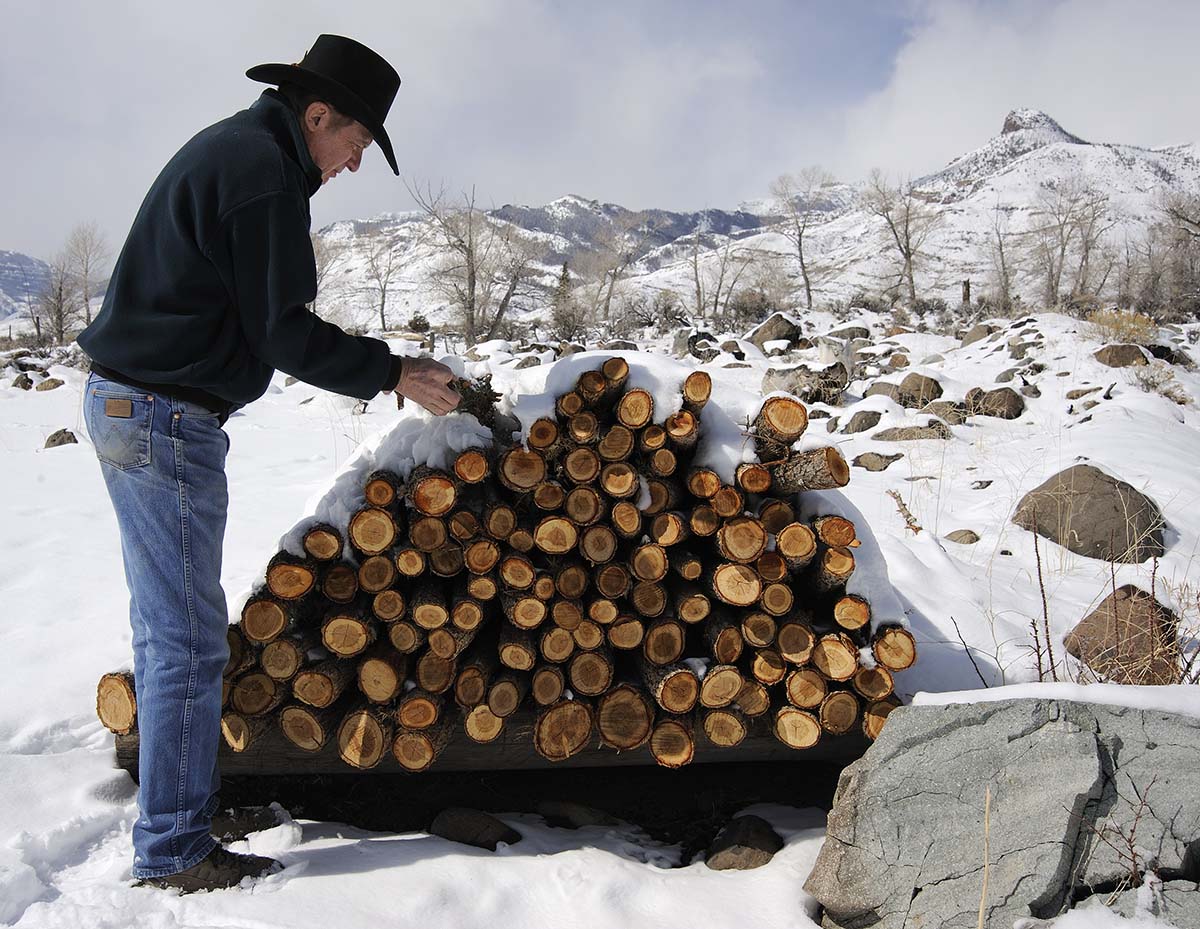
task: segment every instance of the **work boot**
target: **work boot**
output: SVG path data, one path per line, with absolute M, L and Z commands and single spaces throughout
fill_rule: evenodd
M 245 807 L 219 809 L 212 817 L 210 832 L 217 839 L 226 842 L 242 841 L 251 833 L 276 827 L 281 823 L 273 808 L 262 806 L 247 806 Z
M 178 889 L 185 893 L 235 887 L 246 877 L 259 877 L 282 870 L 282 863 L 267 857 L 234 853 L 217 844 L 206 857 L 189 868 L 168 876 L 142 879 L 135 886 L 149 885 L 165 889 Z

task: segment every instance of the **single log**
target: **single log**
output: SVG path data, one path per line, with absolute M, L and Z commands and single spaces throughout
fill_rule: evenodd
M 505 719 L 495 715 L 486 703 L 479 703 L 464 714 L 464 730 L 469 738 L 478 743 L 485 744 L 495 741 L 502 733 L 505 727 Z
M 405 655 L 396 651 L 389 643 L 381 642 L 376 644 L 358 661 L 357 674 L 358 690 L 372 703 L 388 703 L 400 693 L 407 671 L 407 660 Z
M 759 648 L 752 652 L 749 663 L 752 677 L 770 688 L 783 680 L 787 672 L 787 667 L 779 651 L 773 648 Z
M 765 400 L 754 420 L 752 427 L 757 453 L 760 461 L 769 462 L 783 459 L 792 443 L 800 437 L 807 425 L 807 412 L 801 402 L 791 396 L 774 396 Z
M 576 391 L 571 391 L 567 393 L 559 396 L 556 401 L 556 412 L 560 417 L 567 418 L 581 411 L 584 407 L 584 401 L 582 396 Z
M 685 643 L 685 626 L 675 618 L 661 617 L 654 620 L 646 630 L 642 646 L 642 654 L 648 662 L 661 666 L 673 663 L 683 655 Z
M 368 769 L 378 764 L 392 741 L 393 723 L 389 715 L 381 708 L 360 708 L 347 714 L 337 730 L 337 742 L 339 754 L 343 761 L 355 768 Z
M 700 558 L 691 552 L 680 548 L 672 548 L 667 555 L 672 569 L 676 575 L 686 581 L 694 581 L 699 579 L 703 572 L 703 564 Z
M 456 479 L 446 472 L 423 465 L 413 469 L 406 486 L 406 497 L 411 507 L 421 514 L 431 516 L 444 516 L 452 510 L 458 498 L 458 485 Z
M 596 415 L 589 411 L 583 411 L 570 417 L 567 423 L 567 435 L 569 440 L 579 445 L 591 445 L 599 442 L 599 425 Z
M 605 515 L 606 505 L 604 498 L 595 488 L 587 485 L 580 485 L 571 490 L 565 497 L 564 511 L 571 522 L 579 526 L 586 526 L 596 523 Z
M 415 578 L 425 573 L 427 566 L 427 558 L 425 552 L 417 548 L 405 546 L 394 550 L 393 559 L 400 575 L 407 578 Z
M 229 656 L 222 673 L 224 678 L 233 677 L 250 668 L 256 663 L 257 657 L 256 651 L 241 629 L 239 624 L 232 624 L 227 627 L 226 639 L 229 650 Z
M 510 716 L 519 708 L 529 689 L 529 674 L 518 673 L 510 669 L 500 673 L 494 680 L 489 688 L 486 700 L 487 705 L 497 717 L 504 718 Z
M 367 557 L 360 565 L 358 571 L 359 588 L 368 593 L 374 594 L 384 590 L 391 586 L 396 580 L 398 573 L 393 559 L 387 555 L 380 554 Z
M 852 683 L 854 690 L 862 696 L 868 702 L 881 700 L 886 698 L 892 694 L 894 689 L 894 681 L 892 673 L 886 667 L 879 666 L 872 668 L 861 667 L 853 676 Z
M 270 593 L 281 600 L 294 601 L 303 597 L 313 590 L 317 580 L 317 572 L 316 563 L 306 558 L 299 558 L 286 552 L 279 552 L 270 561 L 266 570 L 266 582 Z
M 449 542 L 429 554 L 428 563 L 430 572 L 439 577 L 452 577 L 462 573 L 465 566 L 464 550 L 461 544 L 454 542 Z
M 710 709 L 725 707 L 733 703 L 744 686 L 744 679 L 740 670 L 731 664 L 710 666 L 701 681 L 699 701 L 702 706 Z
M 735 483 L 742 491 L 752 494 L 764 494 L 770 491 L 772 486 L 772 472 L 761 464 L 750 462 L 745 462 L 737 466 L 735 473 Z
M 832 633 L 820 636 L 813 649 L 811 662 L 824 676 L 833 681 L 848 681 L 859 668 L 859 658 L 857 648 L 849 637 L 842 633 Z
M 516 527 L 517 523 L 516 511 L 509 505 L 502 503 L 492 503 L 485 508 L 482 520 L 484 531 L 496 541 L 505 541 Z
M 555 625 L 573 632 L 584 620 L 583 603 L 579 600 L 556 599 L 551 606 L 551 618 Z
M 851 730 L 860 719 L 860 707 L 859 700 L 852 691 L 841 690 L 830 692 L 821 703 L 818 712 L 818 718 L 823 729 L 832 734 L 843 734 Z
M 669 447 L 653 451 L 648 457 L 646 463 L 650 472 L 656 476 L 665 478 L 674 474 L 678 466 L 678 460 L 674 452 Z
M 705 626 L 705 640 L 711 655 L 718 664 L 733 664 L 741 656 L 744 644 L 739 622 L 726 612 L 715 613 Z
M 444 719 L 430 728 L 419 730 L 397 729 L 391 743 L 392 755 L 404 770 L 413 773 L 429 770 L 451 739 L 452 735 L 452 725 L 449 719 Z
M 725 560 L 747 564 L 757 561 L 758 557 L 765 551 L 768 537 L 758 518 L 750 516 L 738 516 L 725 520 L 717 533 L 718 549 Z
M 688 489 L 693 496 L 706 500 L 710 499 L 721 489 L 722 483 L 718 474 L 709 468 L 694 467 L 688 473 L 686 484 Z
M 710 503 L 717 515 L 723 519 L 728 519 L 741 515 L 745 508 L 745 502 L 743 494 L 735 487 L 731 485 L 722 485 L 711 499 Z
M 787 663 L 803 665 L 811 660 L 816 643 L 816 637 L 811 625 L 806 616 L 791 617 L 780 625 L 776 639 L 776 647 Z
M 506 667 L 521 671 L 528 671 L 533 668 L 537 660 L 538 654 L 529 632 L 518 628 L 510 624 L 504 624 L 500 631 L 499 646 L 498 652 L 501 663 Z
M 683 504 L 685 491 L 680 483 L 674 479 L 652 478 L 646 481 L 646 489 L 649 495 L 649 503 L 641 508 L 644 516 L 651 516 L 663 512 L 677 509 Z
M 268 721 L 261 717 L 251 717 L 235 712 L 224 712 L 221 718 L 221 730 L 224 740 L 235 754 L 244 751 L 269 728 Z
M 430 652 L 444 659 L 453 660 L 459 657 L 476 637 L 477 627 L 466 629 L 459 628 L 453 625 L 448 625 L 430 631 L 428 637 L 428 645 Z
M 587 561 L 594 565 L 601 565 L 611 561 L 617 552 L 618 542 L 616 535 L 606 524 L 596 524 L 588 527 L 581 532 L 579 543 L 579 551 Z
M 600 473 L 600 486 L 604 493 L 615 500 L 626 500 L 633 497 L 638 491 L 640 486 L 637 472 L 628 462 L 618 461 L 604 465 Z
M 591 739 L 594 722 L 593 710 L 584 700 L 561 700 L 539 711 L 534 726 L 534 748 L 540 755 L 550 761 L 562 761 L 586 748 Z
M 636 443 L 636 438 L 634 432 L 626 426 L 619 424 L 613 424 L 604 432 L 597 447 L 597 451 L 602 461 L 608 463 L 625 460 L 632 454 Z
M 644 691 L 628 683 L 619 683 L 599 699 L 597 706 L 597 722 L 601 743 L 619 751 L 635 749 L 646 743 L 649 739 L 654 725 L 655 709 Z
M 531 560 L 521 553 L 514 553 L 505 556 L 500 560 L 498 570 L 501 581 L 505 587 L 514 590 L 527 590 L 532 586 L 537 575 L 536 570 Z
M 454 473 L 458 480 L 467 484 L 480 484 L 491 474 L 491 457 L 490 450 L 478 448 L 473 448 L 462 451 L 456 456 L 453 466 Z
M 289 704 L 280 711 L 279 722 L 280 729 L 288 742 L 305 751 L 318 752 L 327 744 L 344 715 L 344 707 L 333 706 L 320 709 L 300 704 Z
M 785 460 L 775 464 L 771 470 L 774 492 L 781 494 L 792 494 L 804 491 L 825 490 L 843 487 L 849 482 L 849 466 L 839 450 L 833 446 L 800 452 L 792 452 Z
M 453 512 L 447 520 L 447 527 L 451 538 L 465 545 L 481 534 L 482 530 L 479 518 L 475 512 L 465 509 L 460 509 Z
M 530 528 L 519 525 L 509 536 L 506 541 L 510 548 L 523 554 L 528 554 L 535 548 L 533 534 Z
M 394 714 L 396 723 L 405 728 L 413 730 L 425 729 L 436 724 L 443 717 L 444 699 L 442 695 L 424 691 L 419 688 L 415 688 L 406 692 L 396 703 Z
M 372 599 L 371 609 L 374 616 L 384 622 L 392 622 L 403 617 L 407 606 L 406 602 L 402 594 L 397 589 L 388 589 L 378 592 Z
M 594 450 L 588 447 L 576 447 L 567 454 L 563 462 L 563 471 L 566 477 L 574 484 L 585 484 L 595 481 L 601 472 L 603 465 L 599 456 Z
M 788 674 L 785 684 L 785 694 L 789 703 L 800 708 L 810 710 L 819 707 L 828 693 L 828 685 L 826 680 L 815 668 L 796 668 Z
M 747 717 L 756 718 L 764 715 L 769 711 L 771 704 L 771 697 L 767 687 L 757 680 L 745 679 L 742 688 L 735 699 L 735 704 Z
M 813 747 L 820 739 L 822 730 L 819 720 L 813 713 L 791 706 L 780 706 L 773 714 L 773 732 L 778 740 L 792 748 L 801 749 Z
M 304 639 L 297 637 L 281 637 L 269 643 L 264 647 L 260 657 L 260 665 L 264 671 L 275 680 L 282 683 L 292 680 L 304 664 L 309 644 Z
M 604 597 L 591 600 L 588 604 L 586 613 L 589 620 L 601 626 L 611 625 L 620 615 L 620 606 L 613 600 Z
M 563 555 L 576 547 L 579 539 L 579 533 L 574 523 L 566 517 L 553 515 L 542 518 L 534 530 L 534 542 L 538 549 L 551 556 Z
M 468 545 L 464 551 L 463 559 L 466 569 L 473 574 L 485 574 L 493 569 L 499 561 L 501 554 L 500 547 L 490 539 L 478 539 Z
M 230 701 L 236 711 L 247 716 L 257 716 L 269 713 L 281 705 L 287 696 L 286 684 L 277 682 L 263 671 L 250 671 L 244 673 L 233 682 Z
M 747 644 L 757 648 L 765 648 L 770 646 L 775 642 L 777 631 L 777 624 L 774 618 L 762 611 L 752 611 L 742 616 L 741 629 L 743 637 Z
M 726 562 L 705 573 L 706 584 L 721 601 L 729 605 L 743 607 L 752 605 L 760 598 L 762 585 L 761 580 L 753 569 L 747 565 Z
M 473 632 L 478 629 L 485 619 L 483 607 L 480 602 L 468 596 L 460 596 L 455 597 L 450 609 L 450 624 L 456 630 L 464 632 Z
M 638 450 L 644 454 L 649 453 L 666 445 L 666 432 L 664 427 L 653 424 L 649 424 L 638 432 Z
M 488 602 L 494 599 L 499 591 L 499 585 L 493 573 L 479 575 L 471 575 L 467 581 L 467 594 L 474 599 L 481 602 Z
M 623 597 L 630 591 L 632 583 L 631 575 L 625 565 L 618 563 L 604 564 L 596 570 L 595 579 L 597 590 L 605 597 L 616 600 Z
M 669 547 L 686 541 L 690 535 L 686 514 L 678 512 L 656 514 L 651 524 L 650 535 L 653 540 L 660 545 Z
M 130 733 L 137 725 L 137 708 L 133 674 L 129 672 L 113 672 L 105 674 L 101 677 L 97 687 L 96 710 L 101 723 L 112 732 L 124 735 Z
M 545 602 L 530 593 L 523 595 L 506 592 L 501 594 L 501 604 L 504 614 L 512 625 L 521 630 L 530 630 L 536 628 L 542 624 L 548 615 L 548 609 Z
M 683 408 L 699 417 L 702 410 L 710 398 L 712 386 L 711 376 L 705 371 L 692 371 L 685 379 L 682 387 L 683 401 Z
M 418 687 L 433 694 L 443 694 L 451 689 L 455 681 L 457 669 L 456 662 L 452 660 L 442 658 L 427 650 L 421 655 L 416 664 L 414 679 Z
M 544 511 L 553 512 L 560 510 L 563 506 L 566 498 L 566 493 L 562 485 L 557 481 L 548 479 L 539 483 L 533 490 L 533 502 L 537 508 Z
M 577 647 L 583 650 L 593 650 L 600 647 L 606 640 L 605 630 L 598 624 L 589 620 L 582 620 L 571 632 Z
M 600 370 L 585 371 L 580 375 L 575 389 L 583 399 L 585 405 L 592 406 L 603 397 L 608 387 L 608 381 Z
M 279 637 L 288 626 L 288 614 L 282 602 L 264 590 L 250 597 L 241 611 L 240 626 L 244 636 L 252 642 L 267 643 Z
M 809 580 L 812 588 L 819 593 L 828 593 L 843 587 L 854 571 L 855 561 L 850 549 L 825 548 L 811 566 Z
M 458 666 L 453 690 L 455 702 L 466 710 L 485 701 L 488 687 L 492 679 L 499 669 L 495 635 L 489 635 L 483 638 L 478 638 Z
M 375 623 L 360 607 L 333 608 L 326 616 L 321 626 L 321 640 L 326 649 L 343 658 L 355 657 L 363 653 L 376 639 L 377 631 Z
M 590 575 L 587 569 L 581 563 L 573 562 L 558 568 L 554 575 L 554 590 L 561 596 L 568 599 L 577 599 L 583 596 L 587 590 L 590 582 Z
M 386 508 L 393 506 L 402 494 L 403 482 L 396 473 L 386 470 L 378 470 L 370 474 L 364 485 L 364 496 L 368 504 L 375 507 Z
M 497 472 L 501 483 L 510 490 L 521 493 L 530 491 L 546 477 L 546 463 L 544 458 L 535 451 L 514 445 L 500 456 Z
M 445 599 L 444 585 L 426 581 L 413 590 L 410 601 L 410 616 L 415 624 L 426 631 L 443 626 L 449 621 L 449 611 Z
M 812 523 L 813 530 L 822 543 L 831 547 L 857 547 L 859 543 L 857 537 L 856 528 L 853 522 L 843 517 L 834 515 L 828 515 L 815 518 Z
M 535 703 L 539 706 L 548 706 L 557 702 L 562 696 L 566 688 L 566 677 L 562 669 L 554 665 L 540 664 L 535 668 L 530 677 L 530 692 Z
M 553 600 L 557 592 L 554 576 L 547 572 L 539 572 L 535 579 L 530 590 L 537 599 L 547 602 Z
M 542 632 L 539 639 L 539 654 L 546 660 L 558 664 L 566 661 L 575 651 L 576 646 L 571 631 L 553 624 Z
M 833 611 L 835 623 L 842 628 L 853 631 L 864 627 L 870 622 L 871 614 L 869 603 L 864 598 L 854 595 L 845 595 L 835 603 Z
M 632 588 L 629 599 L 635 610 L 642 616 L 652 618 L 660 616 L 666 611 L 668 604 L 668 598 L 666 588 L 661 583 L 653 581 L 639 581 Z
M 438 517 L 424 516 L 413 521 L 409 527 L 409 540 L 413 547 L 424 553 L 429 554 L 441 548 L 447 543 L 449 535 L 445 520 Z
M 650 751 L 657 764 L 668 769 L 678 769 L 690 763 L 694 756 L 694 744 L 692 723 L 689 717 L 675 716 L 668 716 L 658 719 L 650 738 Z
M 646 543 L 634 549 L 629 561 L 630 567 L 635 577 L 641 580 L 652 581 L 662 580 L 666 575 L 669 568 L 669 564 L 666 552 L 662 546 L 656 543 Z
M 610 521 L 617 534 L 624 538 L 632 538 L 640 536 L 642 531 L 642 514 L 635 504 L 627 500 L 622 500 L 613 504 L 610 514 Z
M 599 696 L 611 686 L 614 672 L 613 659 L 607 648 L 603 647 L 587 652 L 577 652 L 570 660 L 568 667 L 568 679 L 573 690 L 586 696 Z
M 653 416 L 654 404 L 653 398 L 648 391 L 638 388 L 634 388 L 626 392 L 617 403 L 616 410 L 617 420 L 623 425 L 631 429 L 640 429 L 649 424 Z
M 638 666 L 643 680 L 648 691 L 658 706 L 669 713 L 676 714 L 689 713 L 698 702 L 700 691 L 700 681 L 695 671 L 686 664 L 682 663 L 660 666 L 647 661 L 640 661 Z
M 553 418 L 543 417 L 532 422 L 526 439 L 529 448 L 540 453 L 543 457 L 548 459 L 556 457 L 556 450 L 560 442 L 560 436 L 557 422 Z
M 606 628 L 606 639 L 613 648 L 626 651 L 638 648 L 644 639 L 645 629 L 644 622 L 635 616 L 625 615 L 620 615 Z
M 388 638 L 392 645 L 400 652 L 406 654 L 412 654 L 419 650 L 425 643 L 427 636 L 426 631 L 409 621 L 402 620 L 388 625 Z
M 909 631 L 899 626 L 890 626 L 879 629 L 872 646 L 877 663 L 890 671 L 902 671 L 912 666 L 916 659 L 916 651 L 915 640 Z
M 324 572 L 321 578 L 320 590 L 324 597 L 334 603 L 343 604 L 353 601 L 358 591 L 358 576 L 356 568 L 349 563 L 341 562 L 330 565 Z
M 689 517 L 689 529 L 692 535 L 702 537 L 708 537 L 714 535 L 720 527 L 721 521 L 714 508 L 707 504 L 700 504 L 693 508 Z
M 350 520 L 347 532 L 352 546 L 363 555 L 379 554 L 392 546 L 396 539 L 398 532 L 396 521 L 389 511 L 379 507 L 368 506 L 360 509 L 354 513 Z
M 789 571 L 786 563 L 778 551 L 764 551 L 754 563 L 755 570 L 766 585 L 782 582 L 789 578 Z M 767 592 L 765 586 L 764 596 Z
M 888 716 L 896 708 L 900 705 L 898 700 L 894 696 L 869 703 L 863 711 L 862 727 L 864 733 L 868 738 L 873 740 L 877 738 Z
M 711 743 L 722 748 L 734 747 L 744 740 L 749 727 L 746 719 L 738 708 L 730 706 L 725 708 L 710 710 L 703 714 L 703 728 L 706 736 Z
M 334 658 L 330 658 L 311 667 L 300 670 L 292 681 L 292 690 L 295 698 L 313 707 L 322 708 L 329 707 L 355 678 L 355 669 L 353 664 Z
M 815 536 L 808 526 L 799 522 L 793 522 L 781 529 L 776 536 L 776 550 L 792 571 L 800 571 L 814 560 L 817 550 Z
M 708 618 L 712 610 L 712 604 L 708 596 L 686 584 L 675 584 L 675 612 L 679 619 L 689 624 L 697 624 Z
M 314 560 L 320 562 L 327 562 L 339 559 L 342 555 L 344 543 L 342 534 L 334 527 L 326 523 L 318 523 L 309 528 L 304 535 L 302 544 L 307 555 Z
M 765 499 L 760 504 L 757 513 L 767 532 L 777 535 L 782 531 L 784 527 L 796 521 L 794 508 L 790 502 L 780 499 Z
M 682 453 L 689 452 L 694 449 L 700 436 L 699 421 L 693 413 L 685 409 L 681 410 L 668 416 L 664 424 L 667 435 L 668 443 L 677 451 Z

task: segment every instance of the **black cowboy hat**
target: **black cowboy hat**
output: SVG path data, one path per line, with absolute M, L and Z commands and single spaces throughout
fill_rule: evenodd
M 383 124 L 401 82 L 397 73 L 387 61 L 373 51 L 355 40 L 335 35 L 321 34 L 298 64 L 269 63 L 250 68 L 245 74 L 251 79 L 270 84 L 292 83 L 320 96 L 340 112 L 355 119 L 369 130 L 382 151 L 394 173 L 399 174 L 391 143 Z

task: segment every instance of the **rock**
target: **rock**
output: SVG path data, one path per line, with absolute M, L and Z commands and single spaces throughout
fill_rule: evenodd
M 27 372 L 22 371 L 13 379 L 12 387 L 23 390 L 29 390 L 33 388 L 33 380 Z
M 978 490 L 983 490 L 990 486 L 994 482 L 991 480 L 977 480 L 972 482 L 971 489 Z
M 946 539 L 957 544 L 969 545 L 977 543 L 981 537 L 971 529 L 956 529 L 945 536 Z
M 804 888 L 825 908 L 823 926 L 830 928 L 921 929 L 976 926 L 982 880 L 985 792 L 990 792 L 988 883 L 983 925 L 1008 928 L 1021 918 L 1049 919 L 1074 900 L 1111 886 L 1129 874 L 1119 836 L 1134 836 L 1142 860 L 1162 872 L 1182 874 L 1194 867 L 1194 849 L 1200 833 L 1200 720 L 1166 713 L 1042 699 L 1024 699 L 965 705 L 900 707 L 891 714 L 880 735 L 864 756 L 843 771 L 828 822 L 827 836 Z
M 787 368 L 770 368 L 765 372 L 761 386 L 761 392 L 785 391 L 794 395 L 805 403 L 835 403 L 848 386 L 849 376 L 846 367 L 839 362 L 824 368 L 811 369 L 804 365 Z
M 1086 411 L 1094 408 L 1099 405 L 1099 401 L 1093 400 L 1085 400 L 1081 405 L 1082 410 Z
M 871 410 L 861 410 L 853 414 L 842 431 L 848 434 L 858 433 L 867 431 L 877 426 L 882 416 L 882 412 Z
M 289 387 L 299 382 L 298 378 L 289 374 L 285 379 L 284 387 Z
M 1024 401 L 1018 393 L 1009 387 L 1004 387 L 984 392 L 974 400 L 969 409 L 976 414 L 1011 420 L 1017 418 L 1024 412 L 1025 406 Z
M 888 360 L 888 365 L 893 369 L 900 369 L 908 367 L 910 362 L 906 354 L 898 352 L 891 355 Z
M 926 365 L 931 365 L 936 363 L 940 363 L 945 361 L 944 355 L 936 353 L 924 357 L 919 364 Z
M 1014 367 L 1001 372 L 995 379 L 995 383 L 1006 383 L 1011 382 L 1020 369 Z
M 745 338 L 761 350 L 767 341 L 786 339 L 789 343 L 801 338 L 801 329 L 794 319 L 782 313 L 776 312 L 758 326 L 746 334 Z
M 444 810 L 437 815 L 429 829 L 430 833 L 455 842 L 493 851 L 500 842 L 510 845 L 520 842 L 522 835 L 498 819 L 484 812 L 468 808 L 453 807 Z
M 1010 342 L 1008 346 L 1010 357 L 1014 360 L 1021 360 L 1026 358 L 1029 348 L 1034 347 L 1034 343 L 1032 343 L 1017 341 L 1019 342 Z
M 1163 534 L 1164 521 L 1159 508 L 1154 501 L 1128 484 L 1089 465 L 1076 465 L 1055 475 L 1025 495 L 1018 505 L 1012 522 L 1081 555 L 1124 563 L 1140 563 L 1165 553 Z
M 914 408 L 918 408 L 941 397 L 943 392 L 940 384 L 933 378 L 913 372 L 905 376 L 900 385 L 902 395 L 905 399 L 904 405 Z
M 703 363 L 711 362 L 721 354 L 720 350 L 714 347 L 705 347 L 698 345 L 692 350 L 691 354 Z
M 734 356 L 737 360 L 741 361 L 745 359 L 745 354 L 738 340 L 731 339 L 723 342 L 719 345 L 721 350 Z
M 723 364 L 721 367 L 725 369 L 748 369 L 752 367 L 750 364 L 739 361 L 731 361 Z
M 1089 388 L 1072 389 L 1066 392 L 1065 397 L 1069 400 L 1073 400 L 1080 399 L 1100 390 L 1100 386 L 1096 386 Z
M 924 413 L 929 413 L 938 417 L 950 425 L 964 425 L 967 420 L 967 410 L 963 404 L 952 401 L 937 400 L 927 404 L 920 411 Z
M 568 800 L 553 800 L 548 799 L 537 802 L 536 812 L 543 817 L 550 826 L 576 829 L 591 826 L 608 826 L 615 825 L 619 822 L 608 813 L 583 804 Z
M 53 377 L 49 377 L 37 384 L 34 389 L 40 392 L 53 390 L 64 385 L 64 381 L 58 378 Z
M 1188 369 L 1194 368 L 1194 366 L 1187 354 L 1176 350 L 1168 346 L 1155 344 L 1146 346 L 1147 351 L 1156 359 Z
M 864 398 L 874 396 L 885 396 L 892 400 L 898 404 L 902 404 L 903 395 L 899 385 L 894 383 L 883 381 L 876 381 L 864 392 Z
M 708 868 L 715 870 L 750 870 L 768 864 L 775 853 L 784 847 L 784 842 L 767 821 L 756 815 L 748 814 L 733 818 L 715 837 L 706 854 L 705 863 Z
M 852 465 L 873 472 L 883 471 L 893 463 L 905 456 L 901 453 L 885 455 L 873 452 L 867 452 L 853 458 Z
M 868 328 L 861 326 L 856 326 L 850 325 L 828 333 L 829 337 L 848 341 L 855 340 L 868 340 L 872 337 Z
M 639 351 L 637 343 L 628 340 L 618 339 L 615 339 L 600 343 L 600 349 L 608 351 Z
M 1174 684 L 1179 682 L 1178 620 L 1174 613 L 1162 605 L 1150 594 L 1133 585 L 1125 585 L 1109 595 L 1094 611 L 1080 621 L 1065 637 L 1064 642 L 1067 652 L 1080 660 L 1098 676 L 1113 683 L 1148 685 Z
M 585 351 L 585 347 L 579 343 L 563 341 L 558 344 L 557 352 L 559 357 L 563 357 L 569 355 Z
M 827 419 L 831 417 L 831 413 L 826 410 L 818 408 L 813 408 L 808 411 L 808 420 Z
M 1104 365 L 1116 368 L 1131 366 L 1144 366 L 1148 364 L 1146 353 L 1140 346 L 1132 344 L 1116 344 L 1105 346 L 1094 353 L 1094 357 Z
M 70 444 L 77 444 L 78 440 L 70 429 L 63 428 L 51 434 L 45 441 L 44 448 L 48 449 Z
M 1148 904 L 1143 904 L 1141 899 L 1143 892 L 1141 888 L 1131 888 L 1113 896 L 1100 894 L 1087 898 L 1074 909 L 1084 912 L 1095 909 L 1098 915 L 1097 923 L 1103 918 L 1110 921 L 1112 916 L 1099 917 L 1102 911 L 1107 910 L 1145 925 L 1146 917 L 1154 917 L 1162 922 L 1157 924 L 1178 927 L 1200 926 L 1200 884 L 1186 880 L 1171 880 L 1163 883 L 1151 894 Z
M 965 347 L 973 343 L 986 338 L 998 330 L 995 326 L 989 324 L 981 323 L 973 327 L 963 336 L 960 347 Z
M 838 426 L 839 417 L 835 416 L 829 418 L 826 427 L 828 433 L 832 433 L 836 431 Z
M 514 365 L 514 369 L 526 369 L 541 365 L 541 359 L 536 355 L 528 355 L 523 357 Z
M 1022 386 L 1020 390 L 1021 395 L 1028 398 L 1037 398 L 1041 396 L 1040 390 L 1036 385 L 1030 384 Z
M 873 439 L 880 441 L 914 441 L 932 439 L 939 439 L 944 440 L 953 438 L 953 434 L 947 425 L 940 420 L 935 419 L 922 426 L 913 426 L 895 427 L 882 430 L 872 435 Z

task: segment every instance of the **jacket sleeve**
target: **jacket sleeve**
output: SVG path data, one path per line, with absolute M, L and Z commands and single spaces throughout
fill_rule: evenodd
M 316 296 L 316 272 L 307 222 L 292 194 L 283 192 L 263 196 L 244 204 L 227 216 L 215 241 L 210 245 L 209 255 L 221 271 L 240 317 L 241 327 L 251 353 L 270 366 L 318 387 L 362 399 L 370 399 L 383 390 L 392 372 L 391 353 L 385 341 L 351 335 L 314 315 L 306 306 Z

